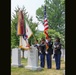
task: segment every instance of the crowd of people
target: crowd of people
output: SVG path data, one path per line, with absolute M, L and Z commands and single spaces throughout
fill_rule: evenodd
M 61 47 L 60 38 L 59 37 L 55 38 L 55 42 L 53 43 L 54 42 L 50 39 L 52 39 L 50 35 L 47 40 L 45 39 L 41 39 L 40 43 L 39 44 L 37 39 L 35 42 L 34 48 L 35 46 L 38 50 L 38 56 L 40 56 L 40 65 L 43 69 L 45 66 L 45 58 L 46 56 L 47 68 L 50 69 L 52 68 L 52 55 L 55 55 L 53 57 L 55 58 L 56 68 L 58 71 L 60 68 L 60 64 L 61 60 L 60 62 L 61 58 Z

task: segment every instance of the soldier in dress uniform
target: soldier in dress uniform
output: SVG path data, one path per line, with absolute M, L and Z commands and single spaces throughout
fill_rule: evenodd
M 41 43 L 39 46 L 40 58 L 40 65 L 43 69 L 45 66 L 45 52 L 46 48 L 45 39 L 43 39 L 42 38 Z
M 53 42 L 51 40 L 51 36 L 49 36 L 47 40 L 48 42 L 47 43 L 48 49 L 46 51 L 46 56 L 47 64 L 47 68 L 50 69 L 52 68 L 52 58 L 53 50 L 52 45 L 53 47 Z
M 61 56 L 61 47 L 60 38 L 58 36 L 55 40 L 54 47 L 54 56 L 56 65 L 56 69 L 59 70 L 60 68 L 60 64 L 61 60 L 60 62 Z

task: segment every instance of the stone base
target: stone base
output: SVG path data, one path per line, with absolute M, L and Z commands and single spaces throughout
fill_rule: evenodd
M 23 67 L 23 65 L 21 64 L 17 65 L 19 64 L 11 64 L 11 66 L 16 67 Z
M 39 66 L 37 67 L 31 66 L 25 66 L 26 69 L 33 70 L 41 70 L 43 69 Z

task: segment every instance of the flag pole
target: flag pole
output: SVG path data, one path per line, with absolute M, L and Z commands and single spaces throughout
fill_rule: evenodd
M 34 35 L 33 35 L 35 42 L 36 40 L 36 39 Z
M 22 36 L 20 36 L 20 41 L 19 46 L 21 46 L 22 40 L 21 42 Z
M 22 36 L 20 36 L 20 40 L 19 45 L 20 49 L 22 46 Z

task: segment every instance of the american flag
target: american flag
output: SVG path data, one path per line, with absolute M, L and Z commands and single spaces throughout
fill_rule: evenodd
M 46 5 L 44 8 L 44 33 L 47 39 L 48 37 L 48 32 L 47 31 L 49 27 L 48 24 L 46 13 Z

